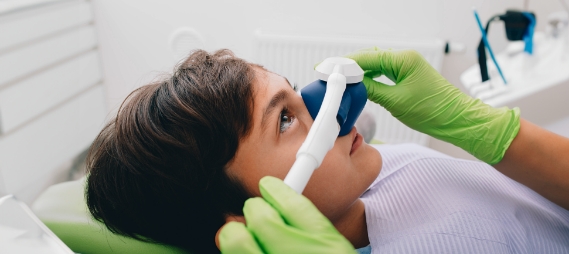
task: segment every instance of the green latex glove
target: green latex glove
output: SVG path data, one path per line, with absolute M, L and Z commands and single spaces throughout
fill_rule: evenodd
M 222 253 L 268 253 L 272 254 L 281 253 L 356 253 L 350 242 L 339 233 L 328 219 L 305 197 L 296 193 L 279 179 L 267 176 L 261 179 L 259 186 L 263 198 L 252 198 L 246 201 L 243 211 L 248 225 L 236 222 L 231 222 L 225 225 L 219 236 L 220 246 Z
M 356 61 L 365 72 L 364 81 L 370 100 L 386 108 L 392 115 L 411 128 L 460 147 L 486 163 L 493 164 L 498 163 L 503 157 L 505 152 L 520 129 L 520 113 L 518 108 L 510 109 L 505 107 L 497 109 L 486 104 L 463 93 L 451 84 L 434 69 L 419 53 L 413 50 L 406 50 L 400 51 L 372 48 L 355 52 L 347 56 Z M 394 82 L 396 86 L 388 86 L 372 79 L 383 74 Z

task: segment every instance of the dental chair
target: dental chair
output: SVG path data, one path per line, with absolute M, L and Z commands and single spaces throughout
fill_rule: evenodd
M 32 205 L 32 209 L 37 216 L 70 248 L 75 252 L 87 254 L 110 253 L 140 253 L 180 254 L 188 252 L 175 247 L 143 242 L 115 234 L 111 232 L 101 223 L 93 219 L 88 211 L 84 197 L 84 188 L 86 177 L 76 181 L 60 183 L 52 186 L 42 193 Z

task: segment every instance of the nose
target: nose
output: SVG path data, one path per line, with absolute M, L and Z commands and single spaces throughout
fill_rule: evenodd
M 362 82 L 351 84 L 347 84 L 340 105 L 339 110 L 336 116 L 336 119 L 340 127 L 339 136 L 344 136 L 349 133 L 360 115 L 367 101 L 367 92 L 364 83 Z M 300 94 L 312 118 L 315 119 L 321 107 L 326 91 L 326 81 L 316 80 L 301 90 Z

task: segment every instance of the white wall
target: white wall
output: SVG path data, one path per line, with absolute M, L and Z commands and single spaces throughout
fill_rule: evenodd
M 465 69 L 476 63 L 475 48 L 479 41 L 480 34 L 472 13 L 472 6 L 476 6 L 484 21 L 494 14 L 503 13 L 508 8 L 522 9 L 524 0 L 502 0 L 498 1 L 482 0 L 356 0 L 349 1 L 331 0 L 288 0 L 284 1 L 266 0 L 212 0 L 206 1 L 186 0 L 93 0 L 109 101 L 109 109 L 116 109 L 125 96 L 135 88 L 147 83 L 161 73 L 171 71 L 174 61 L 168 43 L 168 37 L 177 27 L 188 26 L 194 28 L 202 33 L 206 42 L 206 49 L 230 48 L 240 57 L 251 59 L 253 32 L 257 29 L 268 31 L 304 34 L 358 35 L 415 38 L 434 37 L 464 43 L 469 51 L 463 55 L 449 55 L 445 57 L 442 74 L 453 83 L 460 87 L 459 76 Z M 531 10 L 535 10 L 538 18 L 538 30 L 543 30 L 545 17 L 551 12 L 562 8 L 558 0 L 531 0 L 529 6 Z M 498 52 L 506 43 L 502 24 L 494 24 L 489 36 L 494 49 Z M 433 146 L 442 150 L 448 149 L 446 145 L 434 141 Z M 456 154 L 452 155 L 464 157 L 461 153 Z

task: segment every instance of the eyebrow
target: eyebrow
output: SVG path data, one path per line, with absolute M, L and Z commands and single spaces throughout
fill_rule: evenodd
M 286 90 L 282 89 L 273 96 L 265 109 L 262 119 L 261 123 L 261 127 L 264 131 L 266 128 L 267 122 L 267 118 L 271 115 L 274 110 L 281 102 L 286 100 L 288 96 L 288 92 Z

